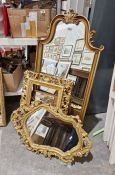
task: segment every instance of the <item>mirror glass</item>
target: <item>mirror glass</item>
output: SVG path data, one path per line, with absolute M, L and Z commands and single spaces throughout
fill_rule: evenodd
M 55 147 L 60 149 L 65 152 L 69 150 L 78 144 L 78 136 L 74 128 L 70 124 L 66 123 L 59 119 L 58 119 L 51 113 L 44 108 L 40 108 L 29 117 L 27 118 L 26 123 L 27 130 L 32 142 L 33 143 L 39 145 L 45 145 Z
M 43 48 L 43 52 L 42 67 L 41 72 L 45 72 L 45 73 L 65 78 L 73 80 L 75 82 L 72 94 L 72 102 L 78 105 L 78 111 L 80 111 L 82 107 L 83 100 L 89 74 L 93 61 L 95 53 L 90 50 L 90 49 L 86 47 L 85 40 L 85 26 L 83 22 L 79 22 L 79 24 L 65 24 L 65 23 L 61 21 L 56 27 L 56 29 L 54 37 L 50 43 L 46 44 L 44 44 Z
M 90 50 L 86 47 L 84 37 L 85 39 L 85 26 L 81 21 L 78 25 L 72 24 L 66 24 L 62 22 L 59 22 L 56 28 L 56 31 L 53 40 L 49 43 L 44 45 L 43 50 L 43 59 L 42 72 L 43 72 L 54 75 L 59 76 L 62 74 L 63 77 L 67 77 L 70 67 L 73 68 L 83 70 L 90 71 L 94 56 L 95 53 Z M 64 74 L 62 71 L 63 68 Z
M 44 86 L 33 84 L 31 94 L 31 102 L 34 101 L 40 100 L 45 103 L 51 104 L 52 106 L 56 106 L 58 102 L 58 90 L 51 88 L 50 88 L 46 86 Z

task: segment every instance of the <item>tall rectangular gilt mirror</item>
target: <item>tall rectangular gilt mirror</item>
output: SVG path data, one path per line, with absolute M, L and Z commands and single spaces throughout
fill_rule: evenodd
M 74 86 L 72 94 L 71 103 L 71 109 L 73 109 L 74 113 L 79 115 L 83 122 L 86 111 L 94 79 L 98 62 L 99 60 L 100 54 L 103 49 L 103 45 L 98 48 L 93 46 L 92 41 L 93 34 L 95 33 L 94 31 L 90 31 L 90 26 L 88 20 L 83 16 L 81 16 L 77 14 L 72 10 L 71 10 L 63 15 L 58 15 L 52 20 L 48 33 L 48 37 L 45 39 L 41 39 L 38 43 L 36 56 L 35 67 L 35 71 L 37 72 L 41 72 L 73 80 L 74 82 Z

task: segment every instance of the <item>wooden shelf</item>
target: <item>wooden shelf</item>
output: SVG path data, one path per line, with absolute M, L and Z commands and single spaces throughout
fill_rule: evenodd
M 71 68 L 69 72 L 69 74 L 76 76 L 79 76 L 84 78 L 88 78 L 89 76 L 89 72 L 84 70 L 77 69 L 73 68 Z
M 0 37 L 0 46 L 26 46 L 33 45 L 37 45 L 38 41 L 38 38 L 17 38 L 5 37 L 7 38 L 3 37 L 4 38 Z

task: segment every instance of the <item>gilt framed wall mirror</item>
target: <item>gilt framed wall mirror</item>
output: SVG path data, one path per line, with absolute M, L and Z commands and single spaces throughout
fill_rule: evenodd
M 51 23 L 48 35 L 49 36 L 45 39 L 41 39 L 38 43 L 36 56 L 35 67 L 35 71 L 38 72 L 42 72 L 64 78 L 70 79 L 74 81 L 74 86 L 72 94 L 71 102 L 71 108 L 75 109 L 74 111 L 75 115 L 79 114 L 82 121 L 84 120 L 84 116 L 86 112 L 87 107 L 94 79 L 98 62 L 99 60 L 100 54 L 103 49 L 103 45 L 98 48 L 93 46 L 92 42 L 92 38 L 94 33 L 94 31 L 90 31 L 90 26 L 88 20 L 83 16 L 81 16 L 77 14 L 72 10 L 71 10 L 63 15 L 59 15 L 54 18 Z
M 50 105 L 45 104 L 41 102 L 34 102 L 34 103 L 28 106 L 23 106 L 14 111 L 11 118 L 14 126 L 18 133 L 21 137 L 23 141 L 27 148 L 28 149 L 36 153 L 41 153 L 51 158 L 52 156 L 56 156 L 57 157 L 61 160 L 66 163 L 70 163 L 73 162 L 75 157 L 81 157 L 88 154 L 92 146 L 92 143 L 88 137 L 87 133 L 82 129 L 81 121 L 80 121 L 79 117 L 75 119 L 74 116 L 68 116 L 64 114 L 61 110 L 58 110 L 54 107 Z
M 4 96 L 3 83 L 2 74 L 2 70 L 0 67 L 0 126 L 5 126 L 6 124 L 6 116 L 5 109 Z
M 68 108 L 70 104 L 71 93 L 73 85 L 73 81 L 69 80 L 63 79 L 59 77 L 52 76 L 47 74 L 34 72 L 30 71 L 26 71 L 24 74 L 24 80 L 22 94 L 21 98 L 20 103 L 21 106 L 26 105 L 30 105 L 32 102 L 37 101 L 42 101 L 42 102 L 50 104 L 58 109 L 62 109 L 64 113 L 68 113 Z

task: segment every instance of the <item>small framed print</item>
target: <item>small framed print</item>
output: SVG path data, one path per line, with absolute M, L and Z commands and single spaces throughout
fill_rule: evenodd
M 79 65 L 81 60 L 82 54 L 80 53 L 74 53 L 73 56 L 72 61 L 74 62 L 71 64 L 78 65 Z
M 80 39 L 76 41 L 75 50 L 76 51 L 83 51 L 85 43 L 84 44 L 84 39 Z
M 55 44 L 53 51 L 54 54 L 58 53 L 59 46 L 56 46 Z
M 45 51 L 43 54 L 43 58 L 47 58 L 47 53 Z
M 54 41 L 55 46 L 56 45 L 59 45 L 60 43 L 60 38 L 62 37 L 56 37 Z
M 58 53 L 61 53 L 62 51 L 62 45 L 58 46 Z
M 57 61 L 52 59 L 44 59 L 43 65 L 41 71 L 42 72 L 53 75 L 55 75 L 56 69 Z
M 47 133 L 49 129 L 50 128 L 42 124 L 40 124 L 39 127 L 38 126 L 35 132 L 35 134 L 36 134 L 44 138 L 45 138 Z
M 49 46 L 44 46 L 44 48 L 45 52 L 49 52 Z
M 65 40 L 65 37 L 60 37 L 60 43 L 63 44 L 64 44 Z
M 92 52 L 84 52 L 83 55 L 81 62 L 81 64 L 86 65 L 92 65 L 94 57 L 94 54 L 96 53 Z
M 71 80 L 75 82 L 76 82 L 77 77 L 73 75 L 69 74 L 68 73 L 67 79 Z
M 62 57 L 70 57 L 71 56 L 72 48 L 74 46 L 70 45 L 64 45 L 62 51 Z
M 59 61 L 57 67 L 56 76 L 64 78 L 66 78 L 68 74 L 71 64 L 71 62 Z
M 52 57 L 53 59 L 58 61 L 60 57 L 61 56 L 57 54 L 53 54 Z
M 53 53 L 54 48 L 53 44 L 52 46 L 49 46 L 49 53 Z

